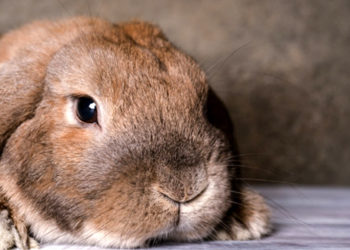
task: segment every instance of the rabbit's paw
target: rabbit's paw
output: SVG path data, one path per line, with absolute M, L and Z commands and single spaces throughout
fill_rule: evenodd
M 10 212 L 5 208 L 0 209 L 0 250 L 7 250 L 12 248 L 16 246 L 17 247 L 22 250 L 31 249 L 39 249 L 39 244 L 32 238 L 27 235 L 27 231 L 23 223 L 19 223 L 20 233 L 19 231 L 10 215 Z
M 6 250 L 11 248 L 15 245 L 16 229 L 15 229 L 12 221 L 9 216 L 9 213 L 7 209 L 2 209 L 0 212 L 0 250 Z
M 270 222 L 270 214 L 269 210 L 262 197 L 258 194 L 246 188 L 241 191 L 243 191 L 242 200 L 242 204 L 237 204 L 240 208 L 240 212 L 237 214 L 233 214 L 229 221 L 230 221 L 228 226 L 226 221 L 222 221 L 223 229 L 218 231 L 215 236 L 215 239 L 220 240 L 248 240 L 259 239 L 264 236 L 270 233 L 271 229 Z

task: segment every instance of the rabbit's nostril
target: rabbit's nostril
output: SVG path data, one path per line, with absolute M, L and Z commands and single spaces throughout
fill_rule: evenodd
M 160 195 L 168 200 L 173 201 L 171 202 L 179 203 L 179 201 L 171 196 L 170 196 L 167 194 L 161 191 L 158 191 Z
M 193 190 L 190 187 L 188 191 L 184 188 L 180 188 L 175 190 L 170 191 L 162 189 L 158 189 L 157 191 L 165 198 L 177 203 L 185 203 L 190 202 L 201 196 L 205 191 L 206 190 L 208 185 L 206 184 L 200 188 Z

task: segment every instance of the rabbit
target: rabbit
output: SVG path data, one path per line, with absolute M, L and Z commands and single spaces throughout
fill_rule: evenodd
M 270 232 L 270 213 L 264 199 L 241 182 L 239 152 L 234 136 L 233 125 L 222 102 L 208 84 L 205 73 L 194 60 L 172 44 L 157 26 L 138 20 L 116 24 L 99 18 L 85 17 L 76 17 L 55 21 L 36 21 L 3 35 L 0 40 L 0 210 L 0 249 L 8 249 L 15 245 L 22 249 L 36 248 L 38 243 L 55 243 L 93 245 L 102 247 L 133 248 L 146 246 L 157 240 L 183 241 L 210 240 L 239 240 L 258 239 Z

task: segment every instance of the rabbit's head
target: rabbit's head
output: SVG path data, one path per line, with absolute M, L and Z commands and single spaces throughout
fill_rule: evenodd
M 11 123 L 2 125 L 1 183 L 8 196 L 15 203 L 36 237 L 44 241 L 70 242 L 108 246 L 134 247 L 143 245 L 146 241 L 155 238 L 166 238 L 178 240 L 196 240 L 211 236 L 234 203 L 232 193 L 237 190 L 236 198 L 240 201 L 238 171 L 233 164 L 236 152 L 231 123 L 225 109 L 208 86 L 205 75 L 196 62 L 169 43 L 157 27 L 141 22 L 134 22 L 116 26 L 104 23 L 76 19 L 58 26 L 65 32 L 65 43 L 60 41 L 57 25 L 50 28 L 46 39 L 52 39 L 53 49 L 48 41 L 42 45 L 48 52 L 40 51 L 40 45 L 21 48 L 6 61 L 1 62 L 2 78 L 19 86 L 21 96 L 9 93 L 17 103 L 3 107 Z M 86 32 L 73 32 L 76 28 L 80 21 Z M 2 82 L 1 91 L 7 91 Z M 67 31 L 76 35 L 67 36 Z M 21 56 L 26 55 L 25 61 Z

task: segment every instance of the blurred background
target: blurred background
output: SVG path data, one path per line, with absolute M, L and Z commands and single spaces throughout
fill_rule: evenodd
M 196 59 L 208 73 L 210 84 L 226 104 L 235 123 L 236 134 L 242 155 L 245 179 L 265 184 L 350 185 L 350 0 L 291 0 L 287 1 L 263 0 L 126 0 L 0 0 L 0 34 L 37 19 L 57 19 L 77 15 L 100 16 L 115 22 L 137 19 L 147 20 L 159 25 L 171 41 Z

